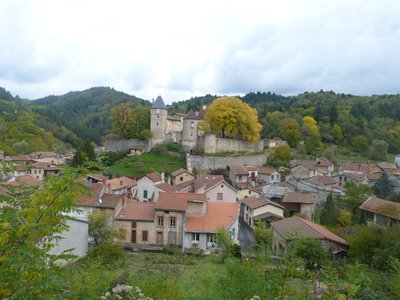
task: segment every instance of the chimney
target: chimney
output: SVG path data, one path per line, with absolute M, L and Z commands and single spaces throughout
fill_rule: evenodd
M 317 165 L 321 165 L 319 164 L 321 163 L 319 158 L 317 157 L 316 159 Z
M 161 172 L 161 183 L 165 183 L 165 173 L 163 172 Z

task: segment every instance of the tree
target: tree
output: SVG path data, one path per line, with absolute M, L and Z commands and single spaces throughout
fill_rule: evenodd
M 303 119 L 303 130 L 304 128 L 306 138 L 305 139 L 305 145 L 307 153 L 312 154 L 316 154 L 321 151 L 322 144 L 321 139 L 320 128 L 318 125 L 316 120 L 310 116 L 305 116 Z
M 304 238 L 295 239 L 292 243 L 291 250 L 296 256 L 304 260 L 306 269 L 316 269 L 320 268 L 324 260 L 327 259 L 328 255 L 327 251 L 321 246 L 321 241 L 312 239 Z
M 289 146 L 285 145 L 281 146 L 278 146 L 273 148 L 273 150 L 272 154 L 267 161 L 267 164 L 274 167 L 284 166 L 288 166 L 291 156 L 290 150 Z
M 370 151 L 369 156 L 371 159 L 378 160 L 385 160 L 387 155 L 388 149 L 388 143 L 382 140 L 373 140 L 372 142 Z
M 118 105 L 111 108 L 111 116 L 113 131 L 117 134 L 122 138 L 128 139 L 133 137 L 135 128 L 134 126 L 135 120 L 135 116 L 134 112 L 129 103 L 122 103 Z
M 225 228 L 220 227 L 222 228 L 218 228 L 216 236 L 216 240 L 219 248 L 219 256 L 222 262 L 224 263 L 231 253 L 231 249 L 233 245 L 233 242 L 230 233 L 225 230 Z
M 109 224 L 108 220 L 112 219 L 112 215 L 109 215 L 105 212 L 98 210 L 88 215 L 89 225 L 89 234 L 93 239 L 95 246 L 98 246 L 102 244 L 111 243 L 115 239 L 120 239 L 120 240 L 124 238 L 126 234 L 124 230 L 120 227 L 115 227 Z
M 344 139 L 343 132 L 341 126 L 335 123 L 332 127 L 330 132 L 333 137 L 335 142 L 338 143 L 342 142 Z
M 334 103 L 331 107 L 329 114 L 329 118 L 331 126 L 332 126 L 337 122 L 338 118 L 338 113 L 337 108 L 335 104 Z
M 200 128 L 205 132 L 220 135 L 223 137 L 239 138 L 253 142 L 257 142 L 260 138 L 260 132 L 262 128 L 261 124 L 258 121 L 258 116 L 257 111 L 239 99 L 234 97 L 222 97 L 213 101 L 213 103 L 206 109 L 204 120 L 200 122 Z
M 320 216 L 320 222 L 322 225 L 335 226 L 337 223 L 337 213 L 336 202 L 332 194 L 333 193 L 330 193 L 327 198 L 326 202 L 323 204 Z
M 21 141 L 17 142 L 12 145 L 13 151 L 17 154 L 25 154 L 27 152 L 29 144 L 24 140 Z
M 92 144 L 89 140 L 86 140 L 82 143 L 81 143 L 76 152 L 71 163 L 71 166 L 75 167 L 80 166 L 87 166 L 88 163 L 95 160 L 96 156 L 93 145 Z
M 281 121 L 280 132 L 280 137 L 288 142 L 289 146 L 292 148 L 296 148 L 302 138 L 302 134 L 300 131 L 300 126 L 298 122 L 294 119 L 285 119 Z
M 364 135 L 358 135 L 354 137 L 352 142 L 351 145 L 354 151 L 361 153 L 365 153 L 367 152 L 369 147 L 368 140 Z
M 357 221 L 356 214 L 357 216 L 357 211 L 359 207 L 372 193 L 372 188 L 368 186 L 363 184 L 357 185 L 355 183 L 351 182 L 347 182 L 345 186 L 345 192 L 343 196 L 339 196 L 339 202 L 340 202 L 344 205 L 352 212 L 353 216 L 354 219 L 355 217 L 355 221 Z
M 82 192 L 84 188 L 76 179 L 82 174 L 81 170 L 65 169 L 63 176 L 51 177 L 45 180 L 41 188 L 28 191 L 18 196 L 3 198 L 4 204 L 0 211 L 0 299 L 42 299 L 44 294 L 50 295 L 59 291 L 53 284 L 52 276 L 58 269 L 56 262 L 60 259 L 68 259 L 72 257 L 66 253 L 59 255 L 51 255 L 47 253 L 59 239 L 59 234 L 68 229 L 68 213 L 72 212 L 75 197 Z
M 373 187 L 374 194 L 380 198 L 385 199 L 387 199 L 389 195 L 391 195 L 393 192 L 393 187 L 391 182 L 386 172 L 383 172 L 383 174 L 381 176 L 376 182 Z

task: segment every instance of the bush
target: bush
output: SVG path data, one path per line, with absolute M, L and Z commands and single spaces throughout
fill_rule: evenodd
M 126 259 L 126 254 L 122 246 L 122 245 L 110 243 L 105 243 L 96 247 L 89 251 L 86 258 L 95 260 L 102 263 L 103 265 L 112 266 L 119 266 L 123 265 Z

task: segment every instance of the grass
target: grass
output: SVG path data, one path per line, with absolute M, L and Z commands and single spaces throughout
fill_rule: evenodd
M 146 174 L 151 172 L 158 171 L 171 172 L 180 168 L 186 168 L 186 163 L 185 159 L 168 155 L 151 152 L 137 156 L 132 156 L 124 158 L 106 170 L 114 176 L 142 176 Z

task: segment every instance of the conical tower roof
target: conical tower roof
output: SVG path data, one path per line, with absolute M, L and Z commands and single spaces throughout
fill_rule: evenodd
M 197 119 L 197 117 L 196 113 L 192 110 L 190 110 L 186 115 L 184 118 L 187 119 Z
M 161 96 L 158 96 L 152 105 L 151 109 L 166 109 L 165 103 L 164 102 Z

